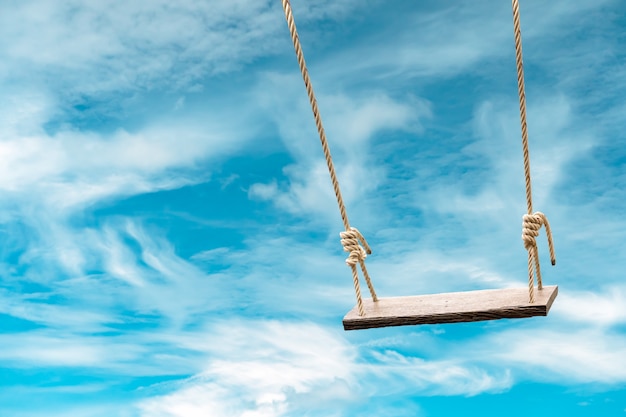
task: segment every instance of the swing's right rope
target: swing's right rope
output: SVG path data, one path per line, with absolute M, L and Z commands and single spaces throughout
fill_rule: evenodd
M 339 208 L 345 231 L 340 233 L 341 241 L 345 251 L 351 253 L 345 262 L 351 267 L 359 314 L 363 316 L 364 312 L 360 288 L 358 272 L 355 265 L 359 263 L 374 302 L 379 301 L 374 289 L 364 261 L 367 254 L 371 254 L 371 250 L 362 234 L 355 228 L 350 226 L 331 155 L 312 85 L 308 72 L 289 0 L 282 0 L 282 3 L 298 62 L 307 92 L 313 114 L 333 187 Z
M 538 289 L 542 290 L 542 280 L 536 238 L 542 225 L 545 225 L 552 266 L 556 264 L 555 254 L 554 250 L 551 230 L 546 216 L 540 212 L 533 213 L 532 192 L 531 187 L 530 164 L 526 115 L 526 106 L 524 82 L 520 17 L 519 4 L 518 0 L 512 0 L 516 56 L 518 88 L 520 107 L 520 115 L 524 166 L 526 187 L 527 213 L 523 217 L 522 230 L 522 238 L 524 245 L 528 252 L 529 303 L 534 303 L 534 276 L 536 271 Z

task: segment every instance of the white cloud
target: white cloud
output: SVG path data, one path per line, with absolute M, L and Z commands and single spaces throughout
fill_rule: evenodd
M 295 410 L 294 397 L 314 391 L 328 395 L 327 401 L 341 401 L 347 390 L 336 391 L 331 388 L 353 383 L 352 379 L 354 351 L 345 341 L 315 325 L 306 323 L 272 322 L 240 323 L 225 322 L 211 329 L 212 340 L 201 341 L 201 346 L 211 353 L 211 358 L 202 373 L 186 381 L 172 393 L 146 400 L 139 405 L 142 416 L 200 416 L 209 413 L 214 416 L 278 416 Z
M 113 343 L 106 343 L 102 337 L 83 337 L 64 332 L 62 333 L 46 330 L 35 330 L 30 332 L 1 334 L 0 339 L 4 349 L 0 353 L 0 361 L 19 367 L 34 367 L 41 366 L 107 368 L 116 364 L 133 361 L 146 350 L 138 345 L 127 343 L 115 343 L 115 349 L 108 349 Z
M 520 218 L 525 211 L 523 159 L 517 103 L 513 100 L 495 99 L 479 103 L 473 120 L 475 140 L 464 148 L 458 158 L 462 162 L 474 161 L 487 172 L 481 176 L 477 192 L 471 189 L 466 192 L 465 187 L 474 187 L 473 183 L 466 181 L 458 181 L 442 186 L 437 182 L 427 189 L 428 198 L 420 198 L 419 203 L 422 208 L 460 215 L 490 215 L 496 217 L 500 214 L 507 214 L 518 210 Z M 562 95 L 538 100 L 528 106 L 530 163 L 533 186 L 533 199 L 537 210 L 554 203 L 550 199 L 552 189 L 561 181 L 565 166 L 575 158 L 588 152 L 596 139 L 585 129 L 570 133 L 577 124 L 572 113 L 570 100 Z
M 109 315 L 102 312 L 94 311 L 83 311 L 78 316 L 73 306 L 46 304 L 49 294 L 41 293 L 36 293 L 24 295 L 17 295 L 6 290 L 0 290 L 0 312 L 14 317 L 29 321 L 34 324 L 44 326 L 50 328 L 54 328 L 84 332 L 100 332 L 106 330 L 105 324 L 118 321 Z
M 5 116 L 11 122 L 1 128 L 0 155 L 4 162 L 0 171 L 0 189 L 13 200 L 19 200 L 23 203 L 46 207 L 48 215 L 74 210 L 106 199 L 178 187 L 204 180 L 210 172 L 198 172 L 199 164 L 237 150 L 249 135 L 245 127 L 234 127 L 222 116 L 210 116 L 208 121 L 170 119 L 152 123 L 136 132 L 130 132 L 120 129 L 111 133 L 98 133 L 81 131 L 67 127 L 51 135 L 44 131 L 43 124 L 53 111 L 53 106 L 44 98 L 21 96 L 12 98 L 20 102 L 30 100 L 30 106 L 14 109 L 4 106 Z
M 178 256 L 170 242 L 160 236 L 153 230 L 147 230 L 139 223 L 128 220 L 120 224 L 112 223 L 105 226 L 99 235 L 92 236 L 90 241 L 83 242 L 96 259 L 96 264 L 92 266 L 102 270 L 104 276 L 99 280 L 95 277 L 73 283 L 64 290 L 72 292 L 95 285 L 101 289 L 105 304 L 107 298 L 114 297 L 128 310 L 149 315 L 157 314 L 159 323 L 176 328 L 183 326 L 201 315 L 221 309 L 234 307 L 225 299 L 220 299 L 220 295 L 225 293 L 230 286 L 226 275 L 218 273 L 209 274 Z M 133 242 L 134 251 L 129 244 L 129 240 Z M 207 302 L 207 297 L 211 298 L 212 302 Z
M 392 131 L 417 132 L 422 130 L 421 120 L 431 117 L 430 104 L 424 100 L 411 96 L 400 99 L 375 91 L 364 97 L 351 97 L 344 93 L 327 93 L 332 82 L 326 81 L 324 88 L 317 91 L 319 105 L 337 175 L 346 204 L 350 205 L 375 189 L 386 178 L 384 169 L 373 164 L 369 154 L 374 135 Z M 328 171 L 302 81 L 296 75 L 290 76 L 266 73 L 257 94 L 258 99 L 265 111 L 274 121 L 279 131 L 285 147 L 296 161 L 283 169 L 289 183 L 285 185 L 275 182 L 254 184 L 251 189 L 251 196 L 271 200 L 282 210 L 300 214 L 323 214 L 324 219 L 337 219 L 336 203 Z M 277 97 L 273 91 L 279 89 L 285 93 Z
M 470 396 L 490 392 L 500 392 L 508 390 L 511 386 L 513 381 L 508 371 L 503 372 L 499 375 L 492 375 L 486 370 L 479 367 L 466 364 L 464 360 L 427 360 L 415 357 L 408 357 L 397 352 L 389 350 L 374 354 L 374 359 L 381 362 L 371 366 L 371 370 L 379 378 L 385 380 L 386 390 L 392 391 L 396 390 L 407 391 L 402 385 L 410 384 L 413 390 L 428 395 L 461 395 Z M 378 387 L 382 386 L 378 380 Z
M 379 353 L 373 352 L 374 362 L 363 361 L 358 350 L 340 336 L 311 323 L 278 321 L 234 322 L 228 321 L 211 328 L 212 340 L 201 341 L 201 345 L 211 356 L 203 372 L 179 384 L 162 387 L 174 391 L 144 400 L 138 405 L 142 416 L 149 417 L 200 416 L 210 412 L 212 416 L 255 416 L 272 417 L 292 415 L 326 415 L 330 412 L 345 416 L 350 404 L 358 403 L 363 396 L 389 395 L 393 394 L 470 395 L 507 389 L 511 383 L 508 375 L 494 376 L 478 368 L 471 368 L 449 361 L 428 361 L 390 351 Z M 180 343 L 187 343 L 183 337 Z
M 626 323 L 626 287 L 618 285 L 611 285 L 603 290 L 593 291 L 580 291 L 570 290 L 559 296 L 558 303 L 555 304 L 552 313 L 559 316 L 564 320 L 600 327 L 605 326 L 613 326 Z
M 276 181 L 273 181 L 267 184 L 259 183 L 252 184 L 248 191 L 249 196 L 252 198 L 257 198 L 263 200 L 269 200 L 273 199 L 277 196 L 278 192 L 278 187 Z
M 271 55 L 290 49 L 290 45 L 283 14 L 278 3 L 267 1 L 238 0 L 206 3 L 187 0 L 173 4 L 160 0 L 144 4 L 110 0 L 89 4 L 74 0 L 43 3 L 27 0 L 10 6 L 5 5 L 0 16 L 0 38 L 1 62 L 0 71 L 6 78 L 34 82 L 43 87 L 54 89 L 62 95 L 97 94 L 129 89 L 133 90 L 169 87 L 187 89 L 202 81 L 203 76 L 236 70 L 260 57 Z M 326 1 L 319 4 L 298 9 L 300 20 L 304 22 L 324 18 L 338 18 L 352 8 L 355 2 L 344 2 L 340 4 Z
M 585 328 L 577 330 L 570 329 L 565 331 L 542 329 L 518 331 L 514 330 L 508 331 L 489 337 L 481 342 L 492 347 L 486 355 L 501 364 L 507 364 L 515 368 L 517 374 L 536 381 L 552 383 L 583 384 L 595 383 L 606 384 L 623 384 L 626 380 L 626 338 L 620 334 L 607 333 L 593 328 Z
M 56 226 L 54 234 L 31 240 L 21 262 L 24 273 L 7 281 L 4 290 L 0 291 L 0 312 L 28 321 L 35 325 L 67 333 L 65 339 L 76 339 L 79 346 L 86 333 L 116 332 L 133 323 L 139 327 L 153 325 L 175 328 L 186 325 L 209 313 L 226 307 L 233 308 L 227 300 L 219 297 L 226 292 L 224 285 L 230 286 L 226 275 L 218 273 L 209 274 L 179 257 L 170 243 L 153 230 L 145 230 L 142 225 L 131 220 L 111 220 L 104 223 L 101 228 L 89 228 L 78 232 L 64 223 Z M 21 283 L 39 284 L 38 289 L 19 294 Z M 76 253 L 81 262 L 69 262 L 61 256 L 66 251 Z M 5 336 L 18 341 L 30 338 L 28 333 Z M 107 342 L 104 338 L 96 340 L 98 344 Z M 207 303 L 207 297 L 214 299 Z M 43 347 L 47 343 L 37 343 Z
M 185 96 L 187 89 L 197 90 L 206 77 L 216 73 L 234 71 L 262 56 L 268 56 L 290 48 L 286 25 L 278 3 L 242 0 L 208 4 L 186 1 L 174 5 L 161 1 L 145 5 L 131 5 L 115 0 L 90 4 L 66 0 L 44 5 L 31 1 L 22 2 L 0 13 L 0 43 L 4 43 L 0 67 L 0 83 L 6 86 L 1 112 L 0 155 L 5 162 L 0 170 L 0 185 L 7 210 L 0 213 L 3 218 L 41 211 L 52 217 L 74 211 L 108 199 L 175 188 L 205 180 L 210 173 L 196 169 L 210 158 L 240 149 L 240 144 L 256 130 L 249 121 L 246 108 L 211 108 L 198 118 Z M 124 122 L 116 119 L 119 127 L 112 131 L 109 127 L 101 132 L 80 130 L 80 120 L 72 120 L 70 107 L 77 104 L 97 107 L 88 114 L 91 122 L 114 113 L 118 116 L 140 111 L 120 110 L 125 105 L 153 107 L 138 96 L 157 87 L 161 90 L 180 90 L 173 110 L 162 115 L 151 114 L 139 127 L 124 130 Z M 355 5 L 350 2 L 324 7 L 306 7 L 299 12 L 305 22 L 342 16 Z M 177 112 L 184 104 L 186 111 L 184 116 Z
M 353 47 L 328 56 L 327 60 L 319 64 L 327 74 L 332 74 L 344 83 L 352 83 L 356 80 L 372 80 L 381 81 L 394 85 L 396 80 L 419 79 L 419 83 L 428 84 L 461 75 L 471 74 L 493 80 L 501 78 L 504 71 L 515 72 L 515 55 L 512 15 L 510 2 L 495 3 L 474 2 L 465 4 L 441 3 L 426 13 L 422 10 L 410 9 L 400 3 L 395 10 L 387 10 L 371 5 L 381 16 L 388 17 L 395 24 L 381 27 L 353 41 Z M 616 0 L 603 0 L 596 2 L 577 2 L 555 1 L 548 4 L 541 1 L 526 1 L 521 6 L 521 20 L 526 64 L 540 65 L 548 70 L 552 62 L 564 60 L 570 62 L 571 54 L 554 54 L 554 49 L 570 41 L 572 26 L 595 25 L 606 20 L 601 10 Z M 576 77 L 578 70 L 558 73 L 565 78 Z M 596 58 L 597 49 L 593 47 Z
M 115 402 L 109 398 L 106 403 L 98 404 L 69 404 L 61 406 L 55 405 L 54 409 L 48 404 L 40 409 L 33 407 L 29 410 L 25 410 L 23 405 L 15 408 L 7 407 L 2 410 L 14 417 L 37 417 L 43 414 L 50 417 L 107 417 L 114 415 L 121 417 L 135 417 L 132 413 L 126 410 L 128 404 L 121 402 Z M 17 395 L 21 396 L 23 392 L 18 392 Z M 37 392 L 33 392 L 32 395 L 37 395 Z M 46 398 L 40 395 L 39 398 Z

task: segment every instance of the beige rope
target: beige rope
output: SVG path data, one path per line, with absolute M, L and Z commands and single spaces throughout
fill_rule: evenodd
M 554 250 L 551 230 L 546 216 L 540 212 L 536 212 L 533 214 L 527 214 L 523 216 L 522 233 L 522 240 L 523 238 L 525 248 L 532 254 L 535 262 L 535 267 L 537 271 L 538 285 L 538 289 L 542 289 L 542 280 L 540 271 L 540 267 L 538 259 L 538 253 L 536 241 L 536 237 L 539 235 L 539 231 L 542 225 L 545 225 L 552 266 L 556 264 L 555 254 Z
M 534 276 L 536 271 L 538 285 L 538 289 L 542 290 L 542 280 L 537 246 L 535 238 L 538 236 L 540 227 L 545 224 L 548 241 L 552 265 L 556 263 L 551 230 L 546 216 L 540 212 L 533 212 L 529 150 L 526 114 L 526 104 L 524 82 L 521 33 L 519 4 L 518 0 L 512 0 L 512 4 L 514 28 L 518 86 L 518 90 L 520 106 L 520 114 L 524 167 L 526 187 L 527 214 L 523 216 L 522 233 L 522 237 L 524 245 L 528 252 L 529 297 L 530 304 L 534 302 Z
M 367 255 L 372 253 L 371 249 L 362 234 L 356 228 L 352 227 L 349 231 L 342 232 L 340 233 L 341 241 L 345 251 L 350 253 L 349 257 L 346 259 L 346 263 L 356 272 L 356 263 L 358 262 L 360 265 L 373 300 L 375 303 L 378 299 L 373 286 L 364 262 Z M 358 283 L 358 275 L 353 274 L 353 279 L 354 277 Z
M 366 254 L 364 250 L 359 243 L 360 241 L 367 249 L 367 254 L 372 252 L 360 232 L 356 229 L 351 227 L 348 218 L 333 163 L 324 128 L 322 122 L 317 103 L 305 61 L 298 35 L 289 0 L 282 0 L 283 8 L 290 32 L 297 58 L 311 106 L 325 158 L 342 219 L 346 231 L 341 233 L 342 243 L 344 246 L 344 250 L 350 252 L 350 256 L 345 262 L 351 267 L 358 307 L 359 315 L 364 316 L 358 273 L 355 262 L 359 262 L 374 302 L 378 300 L 365 265 L 364 261 Z M 344 241 L 349 242 L 347 247 Z

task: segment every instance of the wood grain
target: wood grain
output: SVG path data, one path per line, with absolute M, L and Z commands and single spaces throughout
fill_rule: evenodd
M 344 330 L 353 330 L 393 326 L 468 322 L 517 318 L 526 318 L 536 316 L 547 316 L 551 306 L 558 293 L 558 286 L 544 286 L 542 290 L 535 289 L 535 301 L 532 305 L 528 301 L 528 288 L 485 290 L 402 297 L 382 298 L 375 304 L 371 299 L 363 299 L 365 315 L 359 316 L 356 306 L 343 318 Z

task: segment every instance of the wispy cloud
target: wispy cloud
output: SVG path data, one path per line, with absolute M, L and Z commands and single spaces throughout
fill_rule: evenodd
M 318 98 L 322 104 L 322 115 L 325 125 L 342 190 L 349 205 L 374 190 L 384 181 L 385 171 L 369 156 L 374 135 L 400 131 L 409 132 L 422 132 L 422 120 L 430 117 L 431 111 L 428 101 L 409 95 L 398 99 L 377 91 L 370 92 L 366 97 L 352 97 L 343 93 L 323 93 L 329 88 L 323 88 Z M 328 186 L 329 180 L 327 169 L 301 81 L 294 66 L 294 76 L 268 74 L 261 83 L 262 87 L 257 95 L 265 110 L 275 123 L 285 146 L 295 160 L 293 164 L 285 167 L 283 171 L 287 181 L 284 185 L 275 181 L 264 184 L 254 184 L 250 190 L 251 197 L 274 200 L 279 208 L 294 213 L 324 213 L 326 219 L 336 217 L 334 196 Z M 284 94 L 278 97 L 272 93 L 280 86 Z
M 30 0 L 12 6 L 11 13 L 3 13 L 0 23 L 3 46 L 3 73 L 14 80 L 37 80 L 39 85 L 57 88 L 56 93 L 78 101 L 81 94 L 90 96 L 118 91 L 162 88 L 187 89 L 201 88 L 203 76 L 235 71 L 259 58 L 270 56 L 290 44 L 284 35 L 285 27 L 279 5 L 274 2 L 241 0 L 226 2 L 199 3 L 194 1 L 183 1 L 174 6 L 164 1 L 152 2 L 149 6 L 112 0 L 89 5 L 76 1 L 71 0 L 58 3 L 41 4 Z M 303 21 L 339 17 L 354 6 L 354 2 L 324 2 L 316 5 L 299 8 Z M 10 65 L 19 65 L 24 71 L 16 73 Z
M 366 397 L 374 395 L 409 394 L 426 393 L 430 395 L 473 395 L 481 392 L 506 389 L 510 383 L 507 375 L 493 376 L 480 369 L 473 369 L 449 362 L 430 362 L 389 351 L 372 353 L 374 362 L 366 363 L 358 350 L 337 334 L 310 323 L 271 322 L 241 323 L 227 322 L 211 329 L 217 343 L 204 343 L 205 348 L 211 352 L 211 359 L 202 373 L 183 382 L 174 392 L 147 400 L 139 405 L 143 416 L 198 416 L 211 412 L 214 416 L 231 415 L 286 416 L 306 414 L 312 415 L 345 414 L 346 408 Z M 382 378 L 386 383 L 372 385 L 369 381 L 371 377 Z
M 548 318 L 494 323 L 342 333 L 340 318 L 355 303 L 351 279 L 337 235 L 342 226 L 279 2 L 251 0 L 134 4 L 114 0 L 89 4 L 69 0 L 52 3 L 22 1 L 0 12 L 0 233 L 0 315 L 8 325 L 0 335 L 0 365 L 10 373 L 0 395 L 1 412 L 22 417 L 43 414 L 15 398 L 76 399 L 59 405 L 57 415 L 246 416 L 356 415 L 367 407 L 369 414 L 419 415 L 430 396 L 504 395 L 519 382 L 613 389 L 626 381 L 623 278 L 625 250 L 623 147 L 619 140 L 624 125 L 622 51 L 615 0 L 577 3 L 528 1 L 522 6 L 535 206 L 548 214 L 556 236 L 558 267 L 544 272 L 547 283 L 559 283 L 561 292 Z M 508 4 L 437 4 L 327 1 L 293 4 L 351 220 L 365 233 L 375 252 L 367 261 L 380 296 L 524 285 L 526 262 L 520 235 L 520 218 L 525 209 L 510 9 Z M 216 206 L 233 218 L 205 214 Z M 168 211 L 169 204 L 187 205 L 191 208 Z M 183 196 L 191 188 L 203 201 Z
M 584 384 L 623 384 L 626 380 L 624 361 L 626 354 L 626 339 L 620 334 L 600 331 L 593 329 L 562 331 L 552 330 L 522 331 L 507 331 L 489 338 L 484 342 L 490 342 L 494 348 L 492 352 L 494 359 L 509 364 L 517 369 L 516 373 L 521 377 L 543 382 L 561 383 L 566 380 L 572 385 L 579 383 Z
M 626 323 L 626 289 L 623 285 L 617 284 L 607 285 L 603 290 L 589 291 L 569 291 L 559 297 L 559 304 L 554 308 L 554 313 L 561 316 L 562 319 L 599 327 L 608 327 L 621 325 Z

